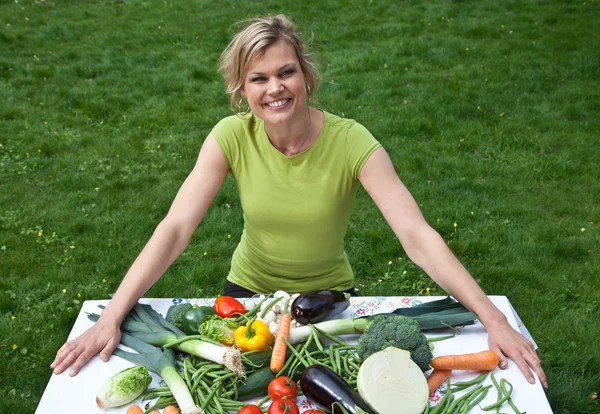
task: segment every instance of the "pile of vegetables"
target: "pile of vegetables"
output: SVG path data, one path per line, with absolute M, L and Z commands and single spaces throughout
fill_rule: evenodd
M 250 310 L 234 298 L 219 296 L 212 307 L 181 303 L 172 305 L 164 317 L 147 305 L 137 304 L 122 323 L 122 344 L 136 351 L 131 353 L 118 348 L 113 353 L 138 365 L 110 378 L 98 394 L 98 406 L 109 407 L 126 404 L 142 396 L 143 400 L 154 400 L 145 412 L 178 405 L 183 414 L 236 412 L 240 414 L 286 414 L 300 413 L 295 403 L 299 391 L 321 408 L 309 414 L 331 413 L 338 414 L 391 414 L 397 412 L 400 403 L 405 414 L 420 414 L 429 409 L 428 396 L 449 379 L 451 372 L 458 369 L 481 371 L 493 370 L 498 362 L 493 352 L 487 351 L 474 355 L 433 357 L 431 341 L 423 331 L 472 324 L 477 316 L 450 298 L 368 317 L 333 319 L 349 307 L 349 296 L 337 291 L 322 291 L 291 295 L 282 291 L 262 297 Z M 483 399 L 490 387 L 457 383 L 447 389 L 442 403 L 431 409 L 431 414 L 453 412 L 458 407 L 465 412 Z M 511 403 L 512 386 L 503 380 L 498 383 L 499 400 Z M 147 390 L 149 376 L 143 377 L 144 369 L 154 372 L 164 380 L 165 385 Z M 465 390 L 472 385 L 476 386 L 461 398 L 454 398 L 450 393 Z M 358 335 L 355 345 L 340 339 L 341 335 Z M 255 406 L 243 402 L 256 397 L 263 397 Z M 89 318 L 95 322 L 100 315 L 90 313 Z

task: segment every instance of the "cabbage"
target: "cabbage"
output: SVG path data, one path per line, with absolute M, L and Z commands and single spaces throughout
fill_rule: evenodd
M 133 366 L 122 371 L 106 380 L 101 387 L 96 396 L 96 402 L 99 408 L 103 409 L 113 407 L 119 407 L 129 403 L 136 399 L 147 389 L 148 385 L 152 382 L 152 378 L 145 366 Z
M 380 414 L 422 414 L 427 405 L 429 393 L 426 379 L 423 373 L 416 363 L 411 360 L 409 352 L 391 346 L 384 350 L 374 353 L 365 360 L 360 367 L 357 379 L 358 390 L 361 397 L 374 409 Z

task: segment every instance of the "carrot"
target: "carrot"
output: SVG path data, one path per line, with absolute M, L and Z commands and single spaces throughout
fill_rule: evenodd
M 270 368 L 273 373 L 278 373 L 283 367 L 285 360 L 287 346 L 283 338 L 287 339 L 289 338 L 290 326 L 292 318 L 290 313 L 288 313 L 288 309 L 289 299 L 285 304 L 282 316 L 280 317 L 279 327 L 273 347 L 270 363 Z
M 163 414 L 180 414 L 180 410 L 175 406 L 173 405 L 169 405 L 165 407 L 163 411 Z
M 429 394 L 431 394 L 443 383 L 444 383 L 451 374 L 452 370 L 438 369 L 434 369 L 428 377 L 427 382 L 429 390 Z
M 144 414 L 144 410 L 137 405 L 133 405 L 127 408 L 129 409 L 126 410 L 126 414 Z
M 496 368 L 498 364 L 498 359 L 496 355 L 493 351 L 487 350 L 479 352 L 467 354 L 440 356 L 436 357 L 431 360 L 430 364 L 434 369 L 455 370 L 467 370 L 490 371 Z

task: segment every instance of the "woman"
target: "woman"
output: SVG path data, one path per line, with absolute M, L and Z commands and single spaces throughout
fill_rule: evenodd
M 180 189 L 169 211 L 127 273 L 115 295 L 96 324 L 78 338 L 63 345 L 51 366 L 58 375 L 71 365 L 70 375 L 74 375 L 97 352 L 105 362 L 120 341 L 120 323 L 128 312 L 185 248 L 229 171 L 237 181 L 245 221 L 244 232 L 234 255 L 224 294 L 240 297 L 280 289 L 290 292 L 301 292 L 324 288 L 353 291 L 353 274 L 343 249 L 343 241 L 357 188 L 360 183 L 372 198 L 397 236 L 408 256 L 444 289 L 476 314 L 488 331 L 490 348 L 498 354 L 500 368 L 507 367 L 507 356 L 513 360 L 530 382 L 534 382 L 531 368 L 546 387 L 546 378 L 533 345 L 510 326 L 504 316 L 490 301 L 472 277 L 453 255 L 437 232 L 427 224 L 412 196 L 397 176 L 387 153 L 364 127 L 357 123 L 308 106 L 307 102 L 315 88 L 318 73 L 292 23 L 283 16 L 252 20 L 232 41 L 221 57 L 221 70 L 236 116 L 228 117 L 218 123 L 202 145 L 195 167 Z M 249 109 L 246 114 L 240 114 L 239 98 L 246 100 Z

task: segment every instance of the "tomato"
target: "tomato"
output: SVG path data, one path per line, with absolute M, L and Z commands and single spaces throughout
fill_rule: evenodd
M 301 414 L 325 414 L 325 412 L 321 410 L 315 409 L 311 409 L 306 411 L 305 411 Z
M 215 313 L 223 318 L 228 318 L 235 314 L 245 314 L 246 310 L 243 304 L 236 299 L 232 297 L 228 296 L 218 296 L 214 302 L 213 309 L 217 312 Z
M 296 383 L 291 379 L 285 376 L 279 376 L 271 381 L 268 386 L 268 395 L 270 399 L 274 401 L 278 399 L 285 398 L 295 402 L 297 398 L 298 392 L 298 388 Z
M 273 401 L 269 407 L 267 414 L 300 414 L 297 405 L 292 401 L 286 398 L 281 398 Z
M 261 409 L 259 407 L 255 405 L 250 404 L 241 408 L 237 413 L 238 414 L 263 414 Z

